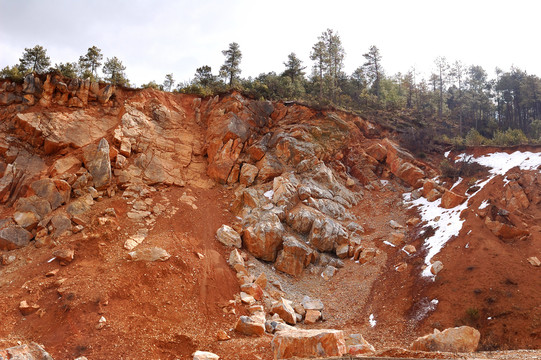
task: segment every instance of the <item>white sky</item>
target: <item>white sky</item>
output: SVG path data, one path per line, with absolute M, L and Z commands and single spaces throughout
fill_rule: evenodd
M 238 42 L 243 55 L 241 76 L 245 77 L 271 71 L 281 72 L 288 53 L 295 52 L 311 70 L 310 51 L 318 36 L 329 27 L 337 31 L 346 50 L 345 71 L 349 74 L 365 62 L 362 56 L 372 44 L 380 49 L 386 74 L 405 73 L 413 66 L 424 75 L 433 70 L 435 57 L 444 56 L 450 61 L 461 60 L 467 65 L 482 65 L 491 77 L 496 66 L 508 71 L 512 64 L 531 73 L 541 75 L 540 47 L 538 43 L 541 2 L 520 0 L 506 1 L 456 0 L 452 1 L 430 0 L 311 1 L 205 0 L 125 0 L 0 0 L 0 68 L 17 63 L 25 48 L 38 44 L 44 46 L 53 63 L 75 61 L 93 45 L 100 47 L 105 58 L 117 56 L 127 68 L 126 73 L 131 82 L 140 85 L 153 80 L 162 84 L 166 73 L 173 73 L 176 81 L 191 79 L 197 67 L 209 64 L 216 75 L 224 59 L 221 52 L 232 42 Z

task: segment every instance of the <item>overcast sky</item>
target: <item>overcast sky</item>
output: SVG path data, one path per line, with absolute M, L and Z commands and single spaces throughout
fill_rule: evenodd
M 271 71 L 281 72 L 288 54 L 294 52 L 311 68 L 309 53 L 318 36 L 329 27 L 339 33 L 346 52 L 345 71 L 350 74 L 365 61 L 362 56 L 372 44 L 380 49 L 384 69 L 387 74 L 404 73 L 414 66 L 424 75 L 433 71 L 435 57 L 444 56 L 450 61 L 461 60 L 467 65 L 482 65 L 492 78 L 496 65 L 507 71 L 512 65 L 541 76 L 540 47 L 539 43 L 541 2 L 535 0 L 491 1 L 392 0 L 348 1 L 333 0 L 321 1 L 275 0 L 269 1 L 247 0 L 208 1 L 202 0 L 122 0 L 0 0 L 0 68 L 17 64 L 25 48 L 42 45 L 53 63 L 77 61 L 93 44 L 100 48 L 105 58 L 117 56 L 127 68 L 126 73 L 131 82 L 139 85 L 154 80 L 161 84 L 166 74 L 173 73 L 176 81 L 191 80 L 197 67 L 209 64 L 216 75 L 224 59 L 221 52 L 232 42 L 238 42 L 243 55 L 241 66 L 243 78 Z

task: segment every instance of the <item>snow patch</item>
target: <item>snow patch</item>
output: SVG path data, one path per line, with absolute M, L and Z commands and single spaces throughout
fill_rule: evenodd
M 426 269 L 422 272 L 422 276 L 433 277 L 430 271 L 430 261 L 445 245 L 451 238 L 458 235 L 464 222 L 460 217 L 461 212 L 467 208 L 468 201 L 451 209 L 445 209 L 440 207 L 441 199 L 431 202 L 422 197 L 416 200 L 412 200 L 411 193 L 407 193 L 402 196 L 405 204 L 412 208 L 417 207 L 422 220 L 426 222 L 426 226 L 432 227 L 435 231 L 434 235 L 426 239 L 424 245 L 428 251 L 425 259 Z M 475 162 L 489 168 L 490 176 L 484 180 L 479 180 L 474 184 L 479 187 L 476 192 L 468 196 L 468 200 L 481 191 L 484 187 L 487 184 L 498 175 L 505 175 L 510 169 L 518 166 L 522 170 L 537 170 L 541 165 L 541 153 L 524 152 L 516 151 L 510 154 L 499 152 L 481 156 L 476 159 L 473 155 L 461 154 L 457 156 L 457 161 Z M 489 205 L 485 199 L 478 209 L 482 209 Z M 453 189 L 462 181 L 462 177 L 450 188 Z M 449 152 L 445 152 L 445 156 L 449 157 Z
M 479 209 L 481 210 L 482 209 L 486 208 L 489 204 L 489 200 L 487 199 L 483 201 L 478 208 Z
M 450 190 L 452 190 L 462 182 L 463 178 L 461 177 L 458 178 L 458 179 Z
M 439 253 L 448 240 L 454 236 L 458 236 L 459 233 L 465 220 L 460 219 L 460 213 L 467 208 L 467 202 L 451 209 L 445 209 L 440 206 L 441 202 L 441 198 L 431 203 L 426 199 L 422 197 L 416 200 L 409 200 L 410 208 L 417 206 L 422 220 L 426 222 L 426 226 L 429 226 L 435 229 L 434 235 L 426 239 L 424 245 L 428 251 L 425 260 L 425 265 L 431 265 L 430 260 L 438 253 Z M 433 276 L 430 271 L 430 267 L 428 266 L 423 272 L 423 276 Z
M 451 151 L 448 151 L 444 153 L 444 157 L 447 158 L 449 157 Z
M 274 191 L 272 190 L 270 190 L 266 192 L 265 191 L 264 196 L 267 197 L 268 199 L 272 199 L 274 194 Z
M 371 327 L 375 327 L 377 323 L 377 322 L 374 317 L 374 314 L 370 314 L 369 318 L 369 322 L 371 326 Z
M 517 166 L 522 170 L 536 170 L 541 164 L 541 152 L 538 153 L 516 151 L 510 154 L 499 152 L 485 155 L 475 158 L 472 156 L 463 154 L 459 155 L 459 159 L 464 159 L 467 161 L 472 161 L 490 168 L 489 172 L 493 175 L 504 175 L 513 167 Z
M 392 247 L 396 247 L 396 246 L 388 241 L 383 241 L 383 243 Z

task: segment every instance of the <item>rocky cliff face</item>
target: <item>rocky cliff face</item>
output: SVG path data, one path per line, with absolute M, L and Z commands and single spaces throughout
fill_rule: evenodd
M 80 80 L 66 80 L 54 75 L 40 76 L 28 75 L 22 85 L 6 81 L 0 82 L 0 205 L 0 245 L 4 267 L 0 271 L 38 276 L 22 256 L 42 258 L 39 272 L 45 270 L 47 256 L 69 266 L 45 271 L 49 280 L 61 270 L 78 280 L 90 281 L 80 270 L 94 273 L 98 267 L 116 274 L 103 282 L 99 297 L 70 279 L 20 284 L 15 298 L 24 302 L 28 318 L 38 324 L 40 317 L 58 315 L 61 307 L 51 301 L 58 296 L 74 317 L 59 321 L 63 330 L 84 318 L 89 304 L 97 303 L 100 316 L 111 298 L 110 316 L 115 317 L 128 302 L 141 311 L 165 307 L 177 324 L 187 320 L 179 308 L 205 318 L 200 327 L 183 324 L 182 337 L 165 341 L 161 335 L 148 338 L 148 331 L 132 332 L 135 340 L 122 351 L 106 344 L 107 352 L 125 357 L 133 346 L 150 357 L 173 356 L 195 350 L 195 344 L 209 344 L 219 327 L 238 327 L 256 333 L 292 330 L 275 322 L 310 325 L 326 317 L 333 326 L 370 329 L 364 320 L 353 320 L 359 312 L 382 311 L 381 318 L 411 319 L 412 309 L 427 299 L 417 296 L 436 287 L 419 280 L 423 265 L 425 221 L 412 214 L 406 225 L 402 192 L 437 203 L 453 212 L 465 203 L 478 206 L 477 216 L 492 235 L 507 242 L 525 238 L 538 243 L 537 228 L 525 229 L 520 220 L 541 202 L 537 187 L 538 175 L 518 172 L 507 177 L 503 198 L 491 200 L 490 206 L 479 207 L 479 197 L 469 199 L 465 185 L 454 188 L 434 179 L 439 172 L 429 164 L 419 160 L 392 140 L 393 134 L 360 117 L 340 111 L 315 110 L 299 104 L 250 100 L 234 93 L 202 99 L 191 95 L 171 94 L 153 90 L 132 91 Z M 323 282 L 318 291 L 310 284 L 304 290 L 327 292 L 328 283 L 351 304 L 344 292 L 349 287 L 363 288 L 363 303 L 349 309 L 329 293 L 330 308 L 344 315 L 322 313 L 323 308 L 300 307 L 301 292 L 293 289 L 314 274 Z M 154 284 L 145 278 L 149 271 L 178 288 L 162 290 L 166 298 L 146 299 Z M 276 280 L 270 286 L 254 269 L 272 269 L 288 285 L 285 290 Z M 79 341 L 64 337 L 60 343 L 51 342 L 55 353 L 83 346 Z M 45 335 L 30 332 L 22 325 L 21 331 L 8 326 L 0 330 L 0 337 L 15 330 L 47 343 Z M 152 352 L 155 342 L 178 346 L 168 354 Z M 113 336 L 132 336 L 120 316 Z M 150 263 L 163 261 L 167 265 L 135 269 L 129 266 L 138 261 Z M 385 304 L 384 297 L 396 298 L 394 310 L 383 310 L 377 304 Z M 450 268 L 447 254 L 428 269 Z M 172 325 L 165 319 L 151 330 L 159 334 Z M 428 327 L 425 319 L 436 307 L 429 309 L 414 325 Z M 229 351 L 236 355 L 244 343 L 230 342 Z M 103 336 L 79 329 L 97 344 Z M 354 343 L 355 351 L 374 348 L 368 343 Z M 134 276 L 144 284 L 140 290 L 131 288 Z M 439 317 L 446 327 L 456 326 L 449 317 Z M 349 350 L 340 334 L 340 355 Z M 102 319 L 93 329 L 108 328 Z M 452 283 L 444 271 L 437 278 Z M 17 322 L 21 315 L 18 311 L 9 315 Z M 380 283 L 374 282 L 380 274 L 387 274 Z M 298 354 L 297 347 L 286 351 Z M 407 303 L 410 292 L 417 293 Z M 29 293 L 18 293 L 27 286 Z
M 192 96 L 167 94 L 150 90 L 131 93 L 87 81 L 71 80 L 68 85 L 55 75 L 47 75 L 45 81 L 31 74 L 26 77 L 22 86 L 7 82 L 2 83 L 4 133 L 1 187 L 2 203 L 14 206 L 14 214 L 3 219 L 3 248 L 9 249 L 25 246 L 32 239 L 44 239 L 51 235 L 49 223 L 56 212 L 67 210 L 68 218 L 84 213 L 95 198 L 138 185 L 160 185 L 211 187 L 214 183 L 238 185 L 232 209 L 241 219 L 240 231 L 246 249 L 264 261 L 276 261 L 280 270 L 296 275 L 319 256 L 311 252 L 348 253 L 348 248 L 359 245 L 355 235 L 360 227 L 347 209 L 363 198 L 358 184 L 367 185 L 378 182 L 377 173 L 391 173 L 413 187 L 421 187 L 427 168 L 390 140 L 370 141 L 365 138 L 379 132 L 375 126 L 358 117 L 331 111 L 315 111 L 304 106 L 249 100 L 235 93 L 202 100 Z M 290 243 L 300 240 L 309 245 L 300 257 L 293 255 L 299 245 L 283 246 L 284 236 L 292 236 Z

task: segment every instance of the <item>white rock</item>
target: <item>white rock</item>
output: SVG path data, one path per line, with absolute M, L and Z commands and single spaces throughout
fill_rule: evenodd
M 193 353 L 193 360 L 218 360 L 219 358 L 219 356 L 215 354 L 210 352 L 200 351 L 199 350 Z

